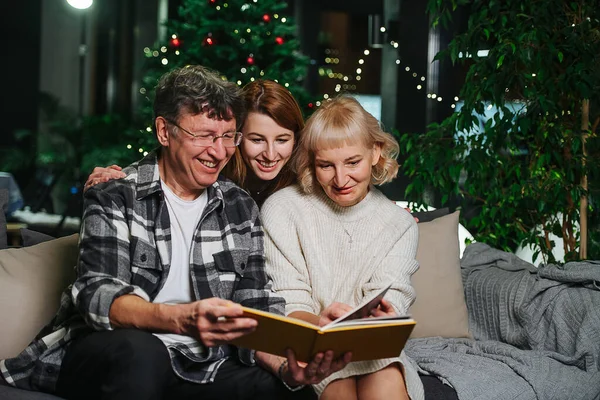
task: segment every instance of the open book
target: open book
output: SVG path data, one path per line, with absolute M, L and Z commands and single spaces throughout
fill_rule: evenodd
M 369 317 L 373 309 L 377 307 L 391 285 L 378 292 L 368 298 L 355 308 L 336 320 L 322 327 L 294 318 L 282 316 L 267 312 L 244 307 L 244 316 L 258 320 L 258 326 L 254 332 L 234 340 L 232 344 L 241 347 L 253 349 L 286 357 L 285 348 L 290 348 L 294 350 L 298 361 L 309 362 L 315 354 L 329 350 L 334 350 L 334 357 L 338 357 L 347 352 L 352 352 L 352 361 L 369 360 L 399 356 L 415 325 L 415 321 L 406 315 L 402 315 L 379 317 Z

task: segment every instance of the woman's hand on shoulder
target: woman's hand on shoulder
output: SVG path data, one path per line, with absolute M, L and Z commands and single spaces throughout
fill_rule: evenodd
M 416 223 L 417 222 L 418 224 L 419 220 L 418 217 L 416 217 L 414 216 L 412 214 L 412 210 L 411 212 L 410 208 L 406 207 L 404 209 L 410 214 L 412 215 L 410 216 L 413 216 L 414 219 Z
M 117 165 L 112 165 L 107 167 L 95 167 L 90 175 L 86 181 L 84 187 L 84 192 L 91 187 L 103 182 L 108 182 L 109 180 L 125 178 L 126 174 L 122 172 L 122 168 Z

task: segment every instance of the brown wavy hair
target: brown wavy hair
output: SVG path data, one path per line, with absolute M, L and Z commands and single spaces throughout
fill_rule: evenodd
M 247 84 L 242 90 L 242 94 L 246 110 L 246 116 L 251 113 L 259 113 L 271 117 L 279 126 L 294 132 L 294 145 L 292 155 L 297 150 L 299 141 L 300 132 L 304 127 L 304 119 L 300 108 L 296 100 L 286 88 L 278 83 L 270 80 L 257 80 Z M 234 155 L 226 167 L 224 173 L 238 185 L 244 189 L 248 170 L 238 146 Z M 297 182 L 289 161 L 282 169 L 269 187 L 267 196 L 278 190 Z
M 297 179 L 303 190 L 307 193 L 313 192 L 315 185 L 314 153 L 317 149 L 326 148 L 334 148 L 361 143 L 367 148 L 371 148 L 375 145 L 379 145 L 381 149 L 381 155 L 377 164 L 372 168 L 371 183 L 377 185 L 389 182 L 396 177 L 399 167 L 396 159 L 399 153 L 399 145 L 392 135 L 383 131 L 378 120 L 365 110 L 355 98 L 346 95 L 342 95 L 326 102 L 307 120 L 306 125 L 301 135 L 299 146 L 294 155 L 292 162 L 292 167 L 297 173 Z

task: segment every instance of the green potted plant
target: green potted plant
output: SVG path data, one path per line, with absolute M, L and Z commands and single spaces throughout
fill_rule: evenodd
M 454 36 L 450 44 L 438 54 L 437 59 L 448 58 L 467 67 L 467 75 L 459 96 L 462 108 L 441 122 L 430 125 L 425 133 L 404 134 L 400 140 L 405 159 L 403 169 L 413 179 L 406 191 L 410 199 L 422 201 L 421 194 L 430 187 L 442 195 L 442 204 L 455 197 L 463 207 L 478 208 L 473 218 L 462 221 L 474 232 L 476 240 L 513 252 L 519 245 L 532 245 L 535 249 L 534 259 L 540 255 L 547 262 L 556 261 L 553 252 L 557 242 L 552 235 L 562 239 L 565 260 L 584 259 L 596 252 L 597 239 L 588 240 L 588 219 L 598 219 L 596 208 L 600 163 L 597 133 L 600 117 L 600 8 L 595 1 L 534 0 L 527 2 L 519 0 L 429 0 L 428 9 L 434 27 L 451 25 L 453 12 L 459 7 L 467 7 L 469 11 L 468 29 Z M 482 56 L 481 50 L 488 50 L 487 56 Z M 588 253 L 587 243 L 594 245 Z M 598 231 L 593 225 L 592 236 Z

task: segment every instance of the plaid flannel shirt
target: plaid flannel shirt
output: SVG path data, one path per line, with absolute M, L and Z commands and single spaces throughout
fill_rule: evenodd
M 50 392 L 54 391 L 66 349 L 72 339 L 87 332 L 110 330 L 109 311 L 114 299 L 125 294 L 135 294 L 148 301 L 152 301 L 164 285 L 170 268 L 171 238 L 169 217 L 160 184 L 156 152 L 152 152 L 145 158 L 125 169 L 126 178 L 109 182 L 90 189 L 85 193 L 85 203 L 80 240 L 77 280 L 62 295 L 60 308 L 55 317 L 20 355 L 0 362 L 0 370 L 6 382 L 16 387 Z M 263 232 L 256 204 L 248 194 L 228 180 L 220 179 L 207 189 L 208 201 L 194 236 L 190 269 L 194 298 L 199 300 L 214 297 L 229 299 L 245 306 L 283 314 L 285 301 L 274 295 L 264 267 Z M 169 348 L 173 368 L 176 374 L 187 380 L 198 383 L 212 382 L 219 368 L 229 352 L 226 346 L 208 347 L 178 345 Z M 237 354 L 241 362 L 254 366 L 254 352 L 247 349 L 238 349 Z

